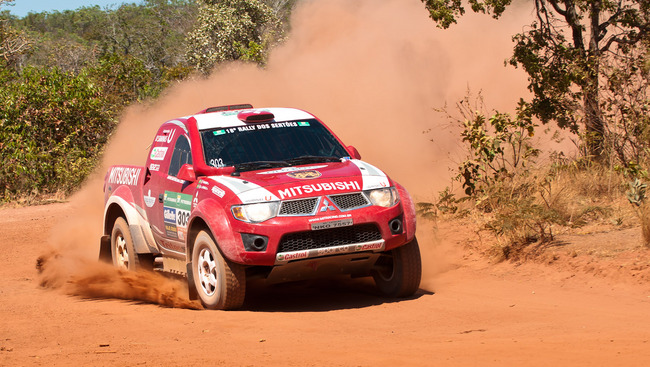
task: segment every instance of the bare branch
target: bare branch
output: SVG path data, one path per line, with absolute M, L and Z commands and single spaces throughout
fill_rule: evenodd
M 560 15 L 564 17 L 566 17 L 567 13 L 567 9 L 568 7 L 565 3 L 565 9 L 560 8 L 560 6 L 557 0 L 547 0 L 551 5 L 556 12 Z

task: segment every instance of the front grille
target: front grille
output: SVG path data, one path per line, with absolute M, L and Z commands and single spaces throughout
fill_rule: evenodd
M 308 198 L 310 199 L 301 200 L 283 201 L 279 213 L 280 216 L 305 215 L 313 214 L 319 198 Z
M 291 233 L 283 236 L 280 242 L 278 252 L 285 252 L 298 251 L 322 248 L 381 240 L 382 236 L 378 228 L 375 224 L 363 224 L 360 225 L 314 231 Z
M 366 197 L 361 193 L 350 193 L 352 194 L 333 195 L 329 197 L 340 210 L 350 210 L 352 209 L 366 206 L 370 204 Z

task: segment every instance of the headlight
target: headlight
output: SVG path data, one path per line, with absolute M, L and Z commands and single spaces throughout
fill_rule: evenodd
M 396 189 L 393 187 L 389 188 L 379 189 L 367 191 L 366 194 L 373 205 L 384 207 L 388 208 L 396 204 L 399 200 L 399 196 Z
M 266 203 L 261 203 L 233 206 L 231 210 L 234 217 L 239 220 L 247 222 L 258 223 L 268 220 L 276 216 L 278 212 L 279 206 L 279 202 L 264 202 Z

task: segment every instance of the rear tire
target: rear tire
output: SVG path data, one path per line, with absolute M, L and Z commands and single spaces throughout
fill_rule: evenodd
M 193 249 L 191 266 L 192 270 L 192 276 L 198 297 L 203 305 L 209 309 L 227 310 L 241 307 L 245 298 L 246 282 L 245 270 L 243 266 L 232 262 L 223 257 L 211 235 L 201 230 L 196 238 Z
M 377 264 L 377 268 L 372 275 L 379 291 L 385 296 L 393 298 L 402 298 L 412 296 L 419 288 L 421 277 L 421 260 L 418 242 L 415 237 L 411 242 L 385 253 L 379 260 Z
M 139 258 L 136 253 L 134 248 L 132 239 L 128 224 L 124 218 L 118 217 L 114 223 L 111 235 L 111 252 L 112 262 L 115 267 L 126 270 L 134 271 L 140 268 Z

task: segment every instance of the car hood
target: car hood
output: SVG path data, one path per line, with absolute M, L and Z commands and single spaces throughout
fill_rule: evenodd
M 208 178 L 217 188 L 215 194 L 220 193 L 222 197 L 227 191 L 236 195 L 242 203 L 249 203 L 269 201 L 286 200 L 359 191 L 391 186 L 390 180 L 385 173 L 373 166 L 360 160 L 346 160 L 341 162 L 323 163 L 244 172 L 237 176 L 212 176 Z

